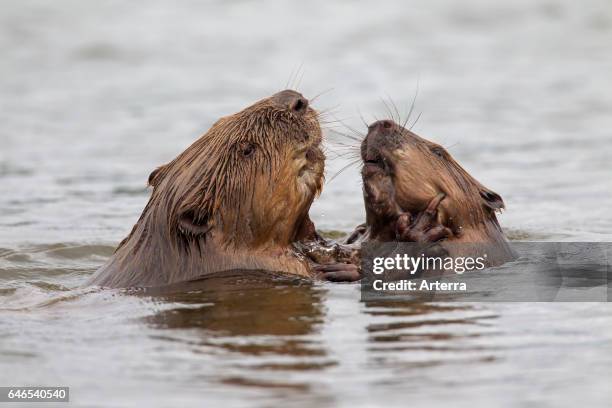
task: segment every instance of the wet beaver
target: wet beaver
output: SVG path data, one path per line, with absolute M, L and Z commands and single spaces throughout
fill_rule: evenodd
M 292 90 L 286 90 L 260 101 L 237 113 L 220 119 L 202 136 L 173 160 L 153 171 L 149 177 L 149 185 L 153 187 L 151 196 L 138 221 L 127 238 L 122 241 L 109 261 L 97 271 L 89 283 L 107 287 L 158 286 L 196 279 L 221 271 L 242 269 L 249 270 L 268 270 L 308 277 L 312 276 L 311 266 L 295 253 L 291 245 L 295 241 L 307 238 L 315 232 L 308 215 L 309 207 L 322 188 L 325 156 L 320 147 L 322 135 L 317 113 L 302 95 Z
M 354 238 L 361 234 L 371 240 L 386 241 L 434 242 L 443 240 L 457 245 L 443 245 L 451 256 L 469 255 L 476 256 L 473 249 L 482 248 L 492 249 L 493 253 L 488 260 L 489 266 L 498 265 L 513 259 L 514 255 L 496 217 L 496 213 L 504 208 L 504 203 L 500 195 L 482 185 L 457 163 L 444 147 L 421 137 L 390 120 L 380 120 L 369 126 L 368 133 L 361 146 L 361 155 L 363 162 L 362 176 L 364 185 L 364 199 L 366 211 L 366 223 Z
M 515 255 L 503 233 L 495 213 L 504 209 L 504 203 L 500 195 L 485 187 L 460 166 L 443 147 L 419 136 L 390 120 L 380 120 L 369 126 L 367 135 L 361 144 L 363 190 L 366 215 L 366 223 L 358 226 L 343 244 L 328 242 L 310 247 L 306 253 L 310 258 L 323 265 L 315 267 L 319 271 L 325 273 L 326 279 L 343 281 L 360 279 L 360 244 L 366 242 L 415 242 L 423 244 L 440 243 L 431 255 L 456 257 L 463 256 L 477 257 L 486 254 L 486 266 L 497 266 L 514 259 Z

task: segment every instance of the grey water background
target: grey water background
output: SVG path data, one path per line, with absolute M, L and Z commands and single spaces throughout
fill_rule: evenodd
M 0 7 L 0 385 L 70 385 L 72 406 L 275 406 L 289 401 L 295 406 L 610 406 L 612 367 L 612 308 L 609 303 L 416 303 L 360 302 L 359 285 L 284 285 L 217 291 L 198 290 L 171 296 L 141 296 L 79 288 L 131 228 L 147 200 L 146 179 L 151 170 L 176 156 L 221 116 L 236 111 L 293 83 L 309 99 L 324 91 L 313 103 L 317 109 L 331 109 L 339 120 L 363 133 L 362 115 L 367 122 L 387 115 L 381 98 L 391 97 L 405 117 L 417 89 L 414 131 L 444 145 L 477 179 L 503 196 L 508 210 L 499 218 L 511 239 L 531 241 L 611 241 L 612 65 L 612 4 L 605 0 L 582 1 L 522 0 L 510 2 L 426 0 L 412 1 L 268 1 L 98 2 L 5 0 Z M 347 232 L 364 219 L 357 166 L 353 166 L 329 182 L 310 213 L 321 230 Z M 330 132 L 348 130 L 337 122 L 328 124 L 329 149 L 328 180 L 350 160 L 335 155 L 334 141 L 348 141 Z

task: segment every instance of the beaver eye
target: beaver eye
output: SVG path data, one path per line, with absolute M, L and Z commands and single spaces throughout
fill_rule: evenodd
M 243 142 L 239 144 L 239 149 L 241 153 L 244 157 L 250 157 L 255 151 L 255 145 L 251 143 L 247 142 Z
M 438 146 L 435 146 L 431 148 L 432 153 L 441 158 L 445 158 L 445 154 L 444 149 Z

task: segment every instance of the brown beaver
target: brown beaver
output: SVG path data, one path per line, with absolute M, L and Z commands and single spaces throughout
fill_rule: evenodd
M 360 247 L 363 242 L 388 242 L 392 241 L 426 243 L 439 243 L 437 254 L 455 257 L 465 256 L 476 257 L 486 255 L 486 266 L 500 265 L 515 258 L 515 253 L 510 247 L 497 220 L 496 213 L 504 208 L 504 203 L 500 195 L 485 187 L 460 166 L 443 147 L 421 137 L 390 120 L 380 120 L 369 126 L 367 135 L 361 144 L 363 192 L 366 215 L 366 222 L 356 228 L 342 245 L 331 242 L 310 248 L 304 253 L 322 265 L 314 267 L 329 280 L 347 281 L 360 279 L 359 265 L 361 256 Z M 333 259 L 327 261 L 323 258 L 331 253 Z
M 474 248 L 493 249 L 493 254 L 488 259 L 488 266 L 498 265 L 513 259 L 514 255 L 496 217 L 496 212 L 504 209 L 504 203 L 500 195 L 482 185 L 457 163 L 444 147 L 421 137 L 390 120 L 380 120 L 369 126 L 368 133 L 361 146 L 361 154 L 363 162 L 362 176 L 364 185 L 364 199 L 366 211 L 366 224 L 362 231 L 370 240 L 391 241 L 434 242 L 444 240 L 444 246 L 451 256 L 471 255 L 475 257 Z M 419 214 L 415 219 L 412 214 Z
M 260 101 L 237 113 L 220 119 L 202 136 L 173 160 L 152 172 L 148 182 L 153 188 L 151 196 L 138 221 L 127 238 L 122 241 L 109 261 L 97 271 L 89 283 L 109 287 L 151 287 L 196 279 L 221 271 L 244 269 L 278 271 L 306 277 L 313 275 L 307 262 L 293 252 L 291 244 L 314 233 L 314 227 L 308 216 L 309 207 L 322 188 L 325 156 L 320 147 L 322 137 L 317 112 L 310 107 L 307 99 L 297 92 L 286 90 Z

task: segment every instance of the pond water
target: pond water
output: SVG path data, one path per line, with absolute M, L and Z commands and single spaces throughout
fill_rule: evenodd
M 416 94 L 414 131 L 444 145 L 474 177 L 503 196 L 508 210 L 499 219 L 510 239 L 528 241 L 612 241 L 612 51 L 612 6 L 605 0 L 584 2 L 537 0 L 494 3 L 487 1 L 316 1 L 297 4 L 269 1 L 101 2 L 4 0 L 0 23 L 0 385 L 70 385 L 72 406 L 277 406 L 289 401 L 296 406 L 589 406 L 610 406 L 612 399 L 612 306 L 608 303 L 468 303 L 360 301 L 359 285 L 257 281 L 242 287 L 222 283 L 159 294 L 82 288 L 83 283 L 107 258 L 136 221 L 149 196 L 145 184 L 149 172 L 178 154 L 218 119 L 291 84 L 313 101 L 315 109 L 329 109 L 338 121 L 325 126 L 328 146 L 327 185 L 310 212 L 320 230 L 346 233 L 363 220 L 361 185 L 357 164 L 334 176 L 351 161 L 336 142 L 348 141 L 334 132 L 365 131 L 364 123 L 387 116 L 384 100 L 391 98 L 405 118 Z

